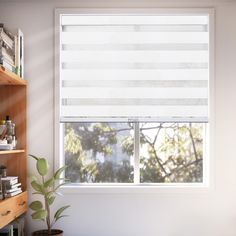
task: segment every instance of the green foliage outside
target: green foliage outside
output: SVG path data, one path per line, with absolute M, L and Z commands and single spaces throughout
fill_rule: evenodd
M 133 183 L 134 171 L 132 160 L 134 152 L 133 124 L 122 124 L 114 125 L 114 123 L 66 123 L 64 127 L 65 132 L 64 139 L 65 162 L 68 167 L 66 171 L 66 176 L 71 182 L 90 183 Z M 203 178 L 203 140 L 204 124 L 198 123 L 140 123 L 140 183 L 179 183 L 202 182 Z M 118 159 L 114 160 L 117 155 Z

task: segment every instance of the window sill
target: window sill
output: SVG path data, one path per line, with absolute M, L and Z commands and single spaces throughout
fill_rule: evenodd
M 201 183 L 202 184 L 165 184 L 159 185 L 161 184 L 138 185 L 132 184 L 128 185 L 120 184 L 113 185 L 115 184 L 83 184 L 81 185 L 73 184 L 61 187 L 59 191 L 63 194 L 189 194 L 204 193 L 208 193 L 213 189 L 209 185 Z

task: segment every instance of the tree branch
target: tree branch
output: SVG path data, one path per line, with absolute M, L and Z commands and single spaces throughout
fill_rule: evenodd
M 156 142 L 156 141 L 159 134 L 162 128 L 162 124 L 160 124 L 159 128 L 154 138 L 153 145 L 154 147 Z
M 172 171 L 165 176 L 164 177 L 164 178 L 169 177 L 175 173 L 180 171 L 184 169 L 185 168 L 187 168 L 192 165 L 197 164 L 200 162 L 202 162 L 202 158 L 200 158 L 187 164 L 180 167 L 176 167 L 175 169 L 171 170 Z
M 152 142 L 151 142 L 142 134 L 147 143 L 150 145 L 153 150 L 153 152 L 158 163 L 158 164 L 163 172 L 164 172 L 165 175 L 169 175 L 168 174 L 160 161 L 158 157 L 154 146 Z
M 195 159 L 198 160 L 199 159 L 198 156 L 195 144 L 194 139 L 192 132 L 192 128 L 191 130 L 192 126 L 190 122 L 189 125 L 189 132 L 191 140 L 193 147 Z

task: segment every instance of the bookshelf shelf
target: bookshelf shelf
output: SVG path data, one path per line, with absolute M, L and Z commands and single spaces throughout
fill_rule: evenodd
M 12 72 L 8 71 L 2 66 L 0 66 L 0 85 L 20 85 L 24 86 L 27 85 L 27 81 L 23 79 L 17 75 Z
M 18 149 L 16 150 L 0 150 L 0 155 L 10 154 L 23 153 L 26 151 L 23 149 Z
M 3 199 L 5 200 L 0 200 L 0 203 L 7 203 L 9 201 L 19 198 L 21 196 L 26 194 L 27 196 L 27 191 L 25 191 L 15 196 L 9 198 Z

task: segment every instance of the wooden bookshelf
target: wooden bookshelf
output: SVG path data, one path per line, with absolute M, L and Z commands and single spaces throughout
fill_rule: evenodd
M 17 150 L 0 150 L 0 165 L 4 165 L 7 166 L 7 175 L 12 176 L 18 176 L 19 181 L 22 185 L 22 189 L 23 193 L 13 197 L 0 201 L 0 229 L 21 215 L 26 212 L 28 203 L 27 202 L 27 143 L 26 136 L 27 114 L 27 81 L 26 81 L 15 74 L 6 70 L 4 67 L 0 66 L 0 119 L 5 119 L 6 116 L 9 115 L 11 120 L 16 124 Z

